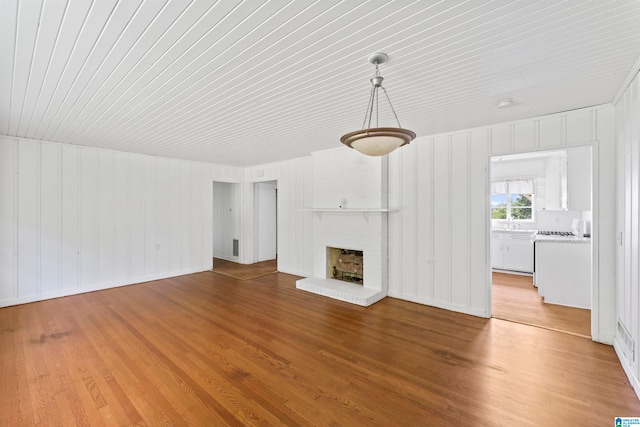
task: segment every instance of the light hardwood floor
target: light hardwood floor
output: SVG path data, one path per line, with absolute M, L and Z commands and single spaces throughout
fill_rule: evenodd
M 250 280 L 239 280 L 210 271 L 186 276 L 0 309 L 0 420 L 4 426 L 61 425 L 173 425 L 222 426 L 226 425 L 457 426 L 612 425 L 614 416 L 640 415 L 640 404 L 624 374 L 612 348 L 579 337 L 496 319 L 482 319 L 387 297 L 366 309 L 295 289 L 295 276 L 277 273 Z
M 492 273 L 492 297 L 493 301 L 492 314 L 495 318 L 502 319 L 564 332 L 590 338 L 591 334 L 591 310 L 544 303 L 533 284 L 533 277 L 501 273 Z

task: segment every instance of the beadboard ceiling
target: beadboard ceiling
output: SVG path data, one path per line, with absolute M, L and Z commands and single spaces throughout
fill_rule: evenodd
M 308 155 L 312 151 L 338 147 L 340 135 L 361 128 L 374 69 L 366 57 L 375 52 L 386 52 L 391 60 L 380 67 L 386 87 L 403 126 L 422 136 L 612 102 L 628 80 L 640 56 L 640 1 L 569 0 L 476 1 L 302 0 L 286 1 L 188 0 L 0 0 L 0 134 L 232 165 L 249 166 Z M 497 109 L 497 101 L 506 98 L 514 100 L 511 108 Z

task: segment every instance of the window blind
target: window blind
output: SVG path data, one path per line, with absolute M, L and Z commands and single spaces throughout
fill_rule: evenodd
M 494 181 L 492 181 L 492 194 L 534 194 L 535 192 L 534 179 L 527 179 L 525 180 Z

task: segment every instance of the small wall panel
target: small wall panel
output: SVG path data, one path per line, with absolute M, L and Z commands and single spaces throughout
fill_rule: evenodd
M 565 134 L 565 116 L 561 115 L 551 117 L 539 120 L 539 144 L 540 148 L 551 148 L 565 145 L 566 141 Z
M 469 133 L 453 135 L 450 147 L 452 159 L 451 166 L 450 210 L 451 232 L 451 252 L 452 256 L 451 275 L 451 303 L 458 306 L 468 307 L 470 303 L 470 275 L 469 262 L 470 258 L 469 239 L 470 229 L 469 200 L 471 193 L 469 178 L 469 171 L 471 164 L 469 156 Z
M 489 261 L 487 251 L 487 218 L 482 215 L 475 215 L 469 214 L 469 237 L 470 241 L 469 252 L 470 297 L 469 306 L 488 315 L 488 289 Z M 471 133 L 469 175 L 469 212 L 489 212 L 488 193 L 488 163 L 489 153 L 487 133 L 483 131 Z M 533 126 L 529 130 L 534 131 Z
M 93 149 L 80 149 L 80 194 L 79 198 L 80 202 L 80 211 L 79 218 L 80 226 L 79 235 L 80 243 L 79 247 L 80 255 L 79 259 L 80 263 L 80 279 L 81 287 L 94 288 L 98 286 L 98 166 L 98 151 Z
M 158 188 L 157 199 L 158 229 L 157 242 L 158 246 L 157 251 L 158 258 L 157 273 L 161 276 L 166 275 L 170 270 L 170 242 L 169 238 L 170 222 L 170 214 L 169 210 L 170 206 L 169 177 L 169 163 L 168 159 L 161 158 L 157 158 L 157 178 Z
M 143 198 L 144 226 L 144 271 L 145 277 L 153 277 L 157 274 L 158 266 L 158 203 L 157 160 L 153 157 L 145 157 L 144 164 L 143 189 L 142 198 Z
M 537 122 L 533 121 L 525 121 L 525 122 L 514 123 L 514 136 L 513 147 L 516 152 L 520 152 L 530 150 L 534 150 L 537 148 L 538 140 Z
M 203 176 L 201 163 L 191 163 L 191 167 L 192 171 L 191 175 L 190 188 L 192 192 L 192 201 L 189 214 L 190 220 L 190 225 L 189 229 L 191 245 L 191 268 L 195 268 L 201 266 L 204 240 L 201 232 L 202 228 L 202 219 L 205 212 L 203 208 L 203 193 L 202 178 Z
M 491 128 L 491 149 L 492 153 L 496 154 L 505 153 L 512 151 L 513 147 L 513 125 L 499 125 Z
M 417 286 L 416 295 L 420 298 L 434 299 L 433 279 L 434 241 L 433 235 L 434 211 L 433 199 L 434 147 L 433 140 L 429 139 L 427 144 L 423 143 L 416 144 L 416 181 L 417 193 L 416 206 L 418 219 L 416 231 L 417 245 L 417 276 L 424 285 Z
M 98 203 L 97 217 L 98 219 L 98 283 L 111 283 L 114 279 L 115 249 L 116 242 L 115 237 L 115 177 L 114 173 L 115 165 L 114 152 L 102 150 L 98 152 Z
M 437 247 L 434 256 L 434 300 L 442 302 L 451 302 L 452 293 L 451 278 L 451 184 L 450 176 L 451 164 L 451 136 L 443 136 L 435 139 L 434 144 L 434 195 L 433 199 L 434 221 L 434 240 Z
M 62 146 L 61 174 L 62 178 L 61 201 L 61 224 L 62 234 L 61 238 L 62 246 L 61 263 L 63 291 L 72 291 L 80 287 L 80 279 L 79 275 L 80 239 L 80 148 L 73 146 Z
M 145 235 L 144 212 L 144 177 L 145 157 L 141 155 L 131 154 L 130 159 L 130 225 L 129 230 L 130 236 L 130 280 L 135 281 L 143 281 L 145 277 Z
M 35 142 L 21 140 L 18 144 L 19 149 L 18 160 L 19 173 L 18 178 L 18 247 L 20 251 L 18 262 L 19 297 L 32 296 L 38 295 L 40 291 L 39 274 L 40 263 L 39 259 L 40 249 L 39 244 L 40 222 L 40 145 Z
M 182 251 L 183 269 L 187 270 L 193 267 L 192 256 L 192 221 L 191 214 L 192 196 L 191 181 L 192 177 L 190 164 L 186 162 L 182 162 L 180 166 L 181 170 L 181 187 L 180 191 L 181 221 L 180 227 L 183 231 L 182 236 Z
M 594 141 L 597 138 L 594 132 L 595 128 L 595 124 L 594 122 L 596 115 L 591 111 L 587 110 L 569 114 L 566 117 L 566 132 L 567 144 L 575 144 Z
M 183 269 L 182 258 L 182 250 L 183 240 L 181 231 L 182 223 L 181 186 L 181 160 L 169 159 L 168 178 L 168 184 L 167 191 L 170 200 L 175 202 L 170 204 L 169 211 L 169 224 L 170 236 L 169 240 L 170 250 L 170 271 L 179 271 Z
M 0 301 L 16 299 L 18 295 L 17 266 L 17 208 L 16 204 L 17 196 L 18 140 L 0 138 Z
M 40 202 L 41 206 L 40 227 L 40 293 L 47 294 L 61 290 L 61 183 L 61 146 L 52 144 L 43 144 L 41 148 L 41 179 Z
M 130 260 L 131 250 L 130 227 L 130 211 L 131 203 L 130 180 L 130 154 L 126 153 L 116 152 L 114 160 L 114 190 L 115 194 L 114 205 L 114 219 L 115 223 L 114 244 L 113 279 L 119 283 L 126 282 L 130 277 Z
M 403 223 L 409 226 L 402 228 L 403 255 L 401 265 L 402 277 L 401 275 L 400 291 L 408 295 L 414 296 L 418 295 L 417 258 L 418 237 L 416 231 L 418 220 L 416 208 L 416 204 L 418 200 L 416 176 L 416 143 L 403 147 L 401 159 L 403 172 L 401 184 L 403 193 L 400 213 Z M 425 283 L 429 283 L 429 278 L 425 278 Z
M 200 230 L 195 231 L 200 234 L 203 241 L 201 257 L 202 261 L 201 266 L 207 269 L 211 269 L 213 260 L 212 254 L 213 236 L 212 232 L 213 228 L 211 211 L 213 199 L 212 191 L 213 173 L 213 169 L 211 165 L 203 164 L 202 183 L 202 207 L 201 226 Z

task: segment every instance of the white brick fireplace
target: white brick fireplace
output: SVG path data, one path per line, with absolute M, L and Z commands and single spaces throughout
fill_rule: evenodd
M 313 246 L 313 277 L 297 280 L 297 288 L 336 299 L 364 306 L 368 306 L 387 296 L 387 216 L 389 211 L 386 207 L 386 159 L 375 157 L 368 157 L 348 148 L 337 149 L 313 153 Z M 327 276 L 328 251 L 330 247 L 363 251 L 363 284 L 357 284 L 333 279 Z

